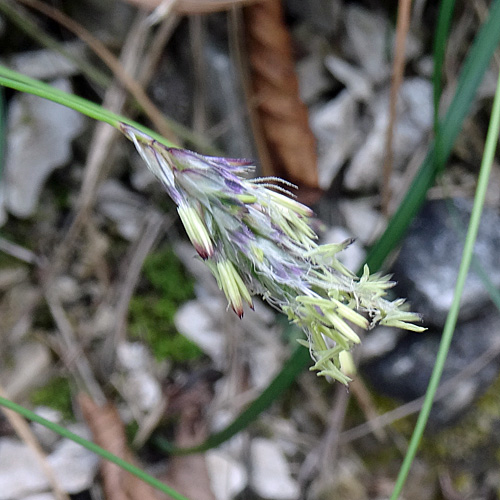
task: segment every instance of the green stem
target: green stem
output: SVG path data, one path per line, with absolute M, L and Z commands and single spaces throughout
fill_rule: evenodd
M 441 131 L 441 126 L 439 118 L 439 107 L 442 90 L 442 75 L 448 35 L 454 10 L 455 0 L 442 0 L 439 11 L 433 57 L 434 64 L 433 81 L 434 114 L 435 153 L 434 158 L 436 171 L 442 171 L 446 162 L 446 149 L 443 143 Z
M 439 384 L 459 313 L 460 307 L 460 300 L 470 266 L 487 189 L 500 129 L 500 73 L 499 75 L 494 102 L 480 170 L 474 203 L 454 293 L 454 299 L 446 320 L 437 357 L 428 387 L 423 405 L 396 483 L 391 500 L 397 500 L 402 490 L 422 437 L 432 406 L 435 394 Z
M 5 94 L 2 88 L 0 86 L 0 184 L 1 186 L 3 169 L 5 158 L 5 153 L 6 133 L 7 135 L 6 126 L 5 100 Z
M 64 437 L 69 439 L 105 459 L 117 465 L 128 472 L 134 475 L 146 483 L 161 491 L 176 500 L 188 500 L 187 498 L 165 484 L 124 460 L 95 444 L 50 421 L 11 401 L 0 396 L 0 405 L 13 411 L 34 422 L 38 423 Z
M 22 8 L 18 3 L 15 7 L 9 2 L 0 1 L 0 11 L 14 24 L 21 30 L 26 33 L 41 45 L 63 56 L 70 61 L 84 74 L 92 81 L 104 88 L 108 87 L 113 79 L 104 72 L 99 70 L 81 58 L 75 56 L 60 42 L 48 34 L 37 25 L 27 11 L 19 12 Z
M 433 74 L 433 88 L 434 110 L 434 126 L 436 136 L 439 123 L 439 106 L 442 90 L 442 78 L 444 61 L 447 43 L 446 44 L 454 9 L 455 0 L 442 0 L 440 5 L 433 52 L 434 69 Z
M 495 0 L 491 5 L 488 18 L 483 25 L 472 46 L 463 65 L 454 97 L 439 128 L 440 138 L 439 153 L 441 162 L 446 161 L 452 149 L 474 97 L 492 56 L 500 41 L 500 0 Z M 428 153 L 418 173 L 384 233 L 372 248 L 367 260 L 370 270 L 380 269 L 386 257 L 403 237 L 410 223 L 425 200 L 427 191 L 433 183 L 438 173 L 436 166 L 435 146 L 431 145 Z
M 155 444 L 160 448 L 170 454 L 183 455 L 193 453 L 203 452 L 216 447 L 223 443 L 244 429 L 275 401 L 291 384 L 310 362 L 310 355 L 308 350 L 302 346 L 298 346 L 294 351 L 279 373 L 262 393 L 230 424 L 222 430 L 209 436 L 207 440 L 200 445 L 188 448 L 177 448 L 164 438 L 158 436 L 154 440 Z
M 0 65 L 0 85 L 41 97 L 73 109 L 91 118 L 107 123 L 115 128 L 119 128 L 119 123 L 126 123 L 147 134 L 159 142 L 169 147 L 176 147 L 176 145 L 167 140 L 160 135 L 146 127 L 134 121 L 105 109 L 101 106 L 78 96 L 64 92 L 49 85 L 21 74 L 4 66 Z

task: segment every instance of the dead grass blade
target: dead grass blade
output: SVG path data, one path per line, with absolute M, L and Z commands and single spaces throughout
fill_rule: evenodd
M 47 305 L 54 321 L 60 334 L 61 341 L 60 346 L 60 353 L 61 357 L 79 385 L 89 391 L 93 396 L 95 400 L 104 403 L 105 397 L 93 373 L 89 362 L 76 338 L 74 330 L 54 290 L 54 285 L 51 283 L 45 287 L 44 294 Z
M 405 53 L 406 41 L 410 25 L 411 4 L 411 0 L 399 0 L 398 5 L 398 12 L 396 32 L 395 47 L 390 95 L 389 123 L 388 124 L 386 138 L 386 152 L 383 170 L 382 198 L 381 203 L 383 213 L 388 216 L 391 193 L 390 183 L 393 166 L 393 143 L 394 125 L 397 114 L 397 101 L 399 91 L 403 78 L 405 63 Z
M 211 370 L 193 375 L 192 380 L 182 387 L 171 387 L 168 392 L 169 398 L 168 413 L 180 416 L 176 431 L 175 440 L 175 446 L 179 448 L 188 448 L 203 443 L 208 436 L 208 429 L 206 419 L 206 409 L 213 397 L 212 383 L 214 382 Z M 216 500 L 212 492 L 204 454 L 191 454 L 186 456 L 173 456 L 169 464 L 168 474 L 163 479 L 175 489 L 189 498 L 199 500 Z
M 130 462 L 135 462 L 134 457 L 127 444 L 124 425 L 115 406 L 109 403 L 99 407 L 90 397 L 83 393 L 78 398 L 83 416 L 92 433 L 95 443 L 119 457 Z M 153 487 L 148 485 L 138 478 L 125 471 L 112 462 L 102 461 L 101 472 L 106 500 L 159 500 Z
M 177 143 L 178 139 L 167 124 L 163 115 L 160 111 L 149 98 L 142 87 L 130 74 L 123 66 L 119 60 L 101 42 L 82 26 L 59 10 L 48 5 L 38 0 L 16 0 L 19 2 L 42 13 L 55 21 L 76 35 L 90 47 L 94 52 L 110 69 L 121 84 L 134 98 L 160 133 L 166 138 L 172 142 Z
M 285 23 L 280 0 L 269 0 L 247 6 L 244 11 L 245 28 L 250 69 L 251 87 L 250 108 L 255 113 L 254 122 L 257 136 L 261 135 L 265 141 L 257 141 L 264 175 L 280 176 L 296 184 L 307 191 L 308 199 L 304 200 L 305 190 L 301 194 L 303 201 L 313 202 L 319 195 L 317 164 L 316 141 L 309 127 L 307 108 L 300 99 L 298 81 L 295 71 L 291 36 Z M 265 158 L 270 159 L 267 165 Z
M 46 456 L 36 437 L 27 423 L 19 414 L 2 406 L 1 410 L 18 436 L 33 452 L 40 466 L 51 486 L 55 497 L 58 500 L 70 500 L 69 496 L 61 487 L 50 465 L 47 461 Z M 0 396 L 9 399 L 2 386 L 0 386 Z
M 82 185 L 77 202 L 77 213 L 63 240 L 58 247 L 53 260 L 53 274 L 57 273 L 58 269 L 64 266 L 68 256 L 88 218 L 88 214 L 95 200 L 99 183 L 106 175 L 111 164 L 110 157 L 114 145 L 120 134 L 113 128 L 104 123 L 100 122 L 95 126 L 84 170 Z M 120 66 L 126 74 L 137 74 L 139 66 L 143 63 L 145 40 L 150 27 L 145 21 L 146 17 L 145 13 L 139 13 L 130 31 L 125 44 L 122 50 Z M 107 89 L 103 102 L 104 107 L 116 113 L 122 113 L 126 100 L 126 95 L 122 86 L 117 81 Z

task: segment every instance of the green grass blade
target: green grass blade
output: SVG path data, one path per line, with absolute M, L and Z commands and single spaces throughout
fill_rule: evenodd
M 294 351 L 279 373 L 262 393 L 230 424 L 222 430 L 213 434 L 203 443 L 197 446 L 189 448 L 176 448 L 169 442 L 163 438 L 157 437 L 154 441 L 157 446 L 170 454 L 175 454 L 179 455 L 193 453 L 203 452 L 218 446 L 249 426 L 260 414 L 272 405 L 294 381 L 298 374 L 300 374 L 311 361 L 308 349 L 302 346 L 297 346 Z
M 95 444 L 50 421 L 45 419 L 25 408 L 5 398 L 0 396 L 0 405 L 13 411 L 32 421 L 40 424 L 65 438 L 67 438 L 105 459 L 117 465 L 121 468 L 137 477 L 146 483 L 176 500 L 188 500 L 187 498 L 165 484 L 124 460 Z
M 463 66 L 454 97 L 440 127 L 442 162 L 446 161 L 450 154 L 458 134 L 493 54 L 500 41 L 500 0 L 495 0 L 491 6 L 488 18 L 481 28 L 468 54 Z M 433 184 L 437 174 L 434 144 L 430 149 L 406 196 L 391 220 L 385 232 L 373 247 L 367 260 L 370 270 L 378 270 L 387 256 L 403 237 L 411 221 L 425 200 L 427 191 Z
M 439 118 L 439 107 L 442 91 L 442 82 L 443 68 L 448 36 L 455 4 L 455 0 L 442 0 L 440 6 L 435 38 L 433 60 L 434 64 L 433 79 L 434 118 L 435 150 L 434 159 L 435 163 L 435 167 L 438 172 L 444 169 L 446 161 L 446 155 L 441 133 L 441 128 Z
M 7 126 L 6 122 L 5 101 L 5 95 L 4 91 L 2 87 L 0 87 L 0 187 L 2 183 L 2 177 L 5 159 L 5 152 L 6 136 L 7 132 L 6 128 Z
M 455 0 L 442 0 L 439 10 L 438 19 L 435 37 L 433 55 L 434 68 L 433 75 L 433 88 L 434 110 L 434 127 L 435 135 L 438 136 L 439 120 L 439 107 L 442 91 L 442 78 L 444 61 L 448 35 L 449 32 L 455 4 Z
M 500 292 L 491 280 L 487 272 L 477 257 L 473 254 L 471 265 L 472 269 L 480 279 L 491 300 L 500 313 Z M 449 212 L 454 229 L 460 238 L 465 241 L 466 237 L 466 228 L 459 217 L 456 208 L 450 200 L 447 200 L 448 214 Z
M 66 50 L 62 44 L 54 38 L 43 31 L 26 13 L 22 14 L 17 10 L 21 6 L 13 7 L 10 2 L 0 1 L 0 10 L 10 22 L 14 24 L 21 30 L 37 41 L 40 45 L 49 49 L 56 53 L 60 54 L 70 61 L 90 80 L 104 88 L 108 87 L 112 81 L 112 77 L 83 60 L 74 56 L 70 51 Z
M 434 367 L 420 414 L 394 488 L 391 500 L 397 500 L 404 485 L 426 426 L 433 402 L 441 377 L 460 309 L 460 300 L 472 259 L 474 246 L 477 236 L 482 212 L 500 129 L 500 74 L 499 74 L 494 102 L 480 170 L 475 198 L 454 293 L 453 303 L 448 314 Z
M 149 135 L 166 146 L 175 147 L 175 145 L 150 129 L 134 121 L 105 109 L 99 105 L 81 97 L 62 91 L 44 83 L 21 74 L 0 64 L 0 85 L 20 91 L 29 93 L 52 101 L 75 110 L 91 118 L 107 123 L 118 129 L 120 123 L 126 123 Z

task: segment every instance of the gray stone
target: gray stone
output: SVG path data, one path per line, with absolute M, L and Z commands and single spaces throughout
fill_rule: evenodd
M 500 369 L 500 361 L 498 355 L 488 362 L 481 362 L 480 357 L 486 353 L 500 350 L 500 313 L 492 306 L 480 318 L 458 324 L 453 337 L 441 380 L 442 384 L 463 372 L 463 376 L 450 386 L 443 397 L 435 402 L 429 421 L 431 429 L 455 422 L 471 407 L 473 402 L 483 393 L 496 378 Z M 421 334 L 409 333 L 403 336 L 393 351 L 362 365 L 362 372 L 374 388 L 386 395 L 405 401 L 410 401 L 424 395 L 435 363 L 441 337 L 441 330 L 429 330 Z
M 449 201 L 439 200 L 428 202 L 413 222 L 392 270 L 397 281 L 396 295 L 409 298 L 411 309 L 422 314 L 428 331 L 418 334 L 394 330 L 391 335 L 387 329 L 377 329 L 368 336 L 363 351 L 363 371 L 374 387 L 385 394 L 408 402 L 425 394 L 436 359 L 444 323 L 453 299 L 454 289 L 462 254 L 468 221 L 473 202 L 462 199 Z M 460 380 L 456 379 L 450 391 L 435 403 L 430 420 L 431 428 L 456 421 L 487 388 L 498 375 L 500 368 L 499 354 L 481 362 L 482 354 L 500 352 L 500 313 L 491 302 L 482 278 L 472 269 L 467 278 L 460 306 L 459 318 L 443 373 L 442 384 L 462 373 Z M 493 210 L 485 209 L 483 215 L 475 248 L 475 254 L 483 269 L 484 274 L 494 287 L 500 287 L 500 218 Z
M 356 127 L 357 115 L 357 104 L 355 96 L 347 90 L 342 90 L 337 97 L 325 105 L 313 111 L 310 116 L 310 124 L 318 142 L 318 166 L 319 184 L 322 189 L 327 190 L 345 162 L 353 153 L 359 144 L 361 136 Z
M 407 161 L 425 140 L 432 127 L 433 110 L 432 105 L 432 84 L 423 78 L 407 78 L 401 85 L 397 106 L 397 116 L 394 124 L 393 147 L 393 165 L 395 170 L 404 169 Z M 381 183 L 383 167 L 386 155 L 386 143 L 387 129 L 389 122 L 389 85 L 378 92 L 373 99 L 369 101 L 368 110 L 369 118 L 373 123 L 362 145 L 355 153 L 345 173 L 344 184 L 348 190 L 353 191 L 370 192 Z
M 73 76 L 79 72 L 79 68 L 75 64 L 67 55 L 47 49 L 39 49 L 41 50 L 25 51 L 14 55 L 9 61 L 9 66 L 13 69 L 29 77 L 44 80 L 52 80 L 57 78 Z M 69 42 L 61 44 L 62 49 L 70 56 L 77 60 L 82 60 L 85 56 L 85 45 L 80 41 L 75 42 Z
M 50 101 L 26 93 L 16 96 L 10 106 L 8 117 L 7 152 L 5 170 L 4 204 L 8 211 L 20 218 L 26 218 L 34 214 L 42 188 L 53 170 L 66 164 L 71 156 L 71 141 L 82 131 L 85 121 L 80 113 Z M 71 93 L 71 86 L 67 80 L 59 79 L 50 84 L 56 88 Z
M 442 328 L 452 302 L 455 284 L 461 259 L 466 230 L 473 202 L 457 198 L 452 204 L 441 200 L 427 203 L 412 224 L 410 231 L 404 242 L 397 260 L 392 268 L 398 283 L 398 295 L 407 297 L 411 304 L 412 309 L 422 314 L 426 324 Z M 486 275 L 495 288 L 500 286 L 500 218 L 493 210 L 485 209 L 483 214 L 475 247 L 475 255 Z M 460 305 L 459 320 L 468 320 L 478 315 L 489 302 L 489 296 L 481 278 L 473 267 L 467 278 Z
M 253 490 L 261 497 L 266 499 L 285 500 L 298 498 L 299 494 L 299 485 L 292 479 L 289 465 L 283 453 L 276 443 L 270 440 L 261 438 L 257 438 L 252 441 L 251 450 L 251 455 L 252 475 L 250 481 Z
M 147 213 L 148 207 L 144 198 L 132 192 L 126 188 L 118 181 L 112 179 L 105 182 L 100 186 L 97 197 L 97 203 L 99 211 L 114 222 L 118 231 L 122 237 L 130 241 L 136 240 L 140 235 L 145 223 L 145 217 Z

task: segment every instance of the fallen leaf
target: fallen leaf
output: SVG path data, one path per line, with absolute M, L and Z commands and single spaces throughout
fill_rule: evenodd
M 299 94 L 299 87 L 292 50 L 292 40 L 284 19 L 281 0 L 269 0 L 249 5 L 245 9 L 245 31 L 247 39 L 246 46 L 250 63 L 251 95 L 250 101 L 255 107 L 254 127 L 256 131 L 258 148 L 264 174 L 282 177 L 300 187 L 301 201 L 308 203 L 316 201 L 321 192 L 318 185 L 316 142 L 309 126 L 308 111 Z
M 98 405 L 87 395 L 82 393 L 78 399 L 84 417 L 92 432 L 95 443 L 119 457 L 133 463 L 135 462 L 133 455 L 127 445 L 124 425 L 116 408 L 113 404 L 109 403 L 102 407 Z M 152 487 L 135 476 L 122 469 L 115 464 L 108 461 L 102 461 L 101 472 L 106 500 L 158 500 L 157 492 Z

